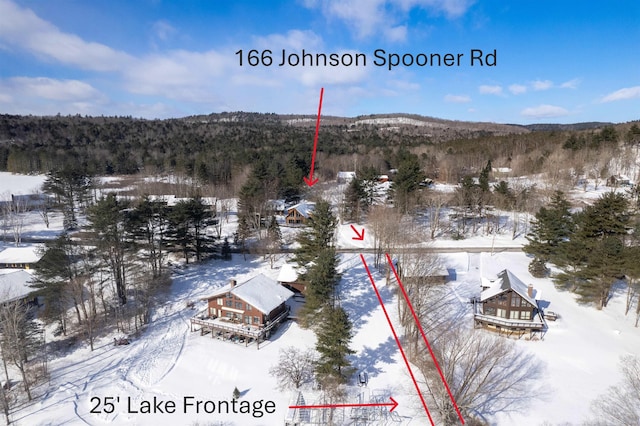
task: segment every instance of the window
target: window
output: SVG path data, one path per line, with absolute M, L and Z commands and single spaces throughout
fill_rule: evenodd
M 507 302 L 507 294 L 503 293 L 503 294 L 498 295 L 496 299 L 498 304 L 505 305 Z
M 218 298 L 217 300 L 217 304 L 220 305 L 224 305 L 224 301 L 223 298 Z
M 226 312 L 226 317 L 232 319 L 234 318 L 234 313 L 232 312 Z
M 251 310 L 251 305 L 247 303 L 246 305 L 246 309 L 247 311 Z
M 510 319 L 519 319 L 519 311 L 515 311 L 514 310 L 510 311 Z
M 527 307 L 531 306 L 531 304 L 527 302 L 523 297 L 521 300 L 521 305 L 519 306 L 523 307 Z
M 229 307 L 233 307 L 233 301 L 231 300 L 226 300 L 226 306 Z
M 254 316 L 253 319 L 253 323 L 255 324 L 259 324 L 260 322 L 260 318 L 256 316 Z
M 244 304 L 241 302 L 235 302 L 235 308 L 238 309 L 242 309 Z
M 512 307 L 516 307 L 520 306 L 521 301 L 521 297 L 518 294 L 512 293 L 511 298 L 511 305 Z
M 506 318 L 506 310 L 501 308 L 498 308 L 497 311 L 497 316 L 502 318 Z
M 484 309 L 484 314 L 487 315 L 495 316 L 496 314 L 496 308 L 491 306 L 486 306 Z
M 531 318 L 531 311 L 527 311 L 529 310 L 525 311 L 521 311 L 520 313 L 520 317 L 521 319 L 530 320 Z
M 226 297 L 229 299 L 233 298 L 232 297 L 232 295 L 230 292 L 226 294 Z
M 250 316 L 246 316 L 244 317 L 245 321 L 246 324 L 250 324 L 251 322 L 251 318 Z

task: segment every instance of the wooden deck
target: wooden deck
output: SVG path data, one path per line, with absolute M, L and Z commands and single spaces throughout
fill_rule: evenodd
M 190 319 L 192 333 L 199 330 L 202 335 L 211 333 L 211 338 L 217 338 L 221 340 L 228 340 L 237 343 L 244 343 L 246 347 L 251 343 L 255 342 L 258 350 L 261 341 L 265 341 L 270 337 L 271 333 L 277 326 L 288 318 L 290 310 L 288 305 L 286 310 L 267 325 L 260 327 L 231 322 L 224 318 L 215 318 L 207 316 L 207 310 L 202 310 Z

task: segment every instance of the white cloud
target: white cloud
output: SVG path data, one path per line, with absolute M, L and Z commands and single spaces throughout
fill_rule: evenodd
M 498 85 L 482 85 L 480 86 L 479 87 L 479 93 L 484 94 L 502 95 L 502 87 Z
M 549 80 L 536 80 L 531 83 L 532 86 L 534 90 L 539 91 L 547 90 L 553 87 L 553 82 Z
M 412 9 L 418 8 L 436 13 L 441 13 L 450 19 L 460 18 L 470 7 L 475 0 L 314 0 L 303 0 L 302 4 L 308 8 L 319 8 L 328 19 L 337 19 L 345 22 L 349 27 L 353 29 L 357 37 L 363 39 L 376 34 L 383 34 L 390 41 L 405 41 L 407 33 L 407 27 L 401 24 L 408 16 Z
M 454 103 L 466 103 L 471 102 L 471 98 L 469 96 L 463 95 L 459 95 L 447 94 L 444 98 L 445 102 Z
M 101 93 L 90 85 L 81 81 L 75 80 L 59 80 L 43 77 L 32 78 L 30 77 L 14 77 L 7 80 L 6 86 L 15 93 L 25 96 L 40 98 L 51 100 L 66 101 L 94 100 L 104 97 Z
M 549 118 L 565 116 L 569 114 L 567 110 L 561 107 L 547 104 L 543 104 L 538 106 L 526 108 L 521 111 L 521 115 L 530 118 Z
M 560 86 L 560 88 L 572 89 L 576 89 L 578 86 L 581 80 L 576 78 L 562 83 Z
M 85 41 L 75 35 L 62 32 L 52 24 L 41 19 L 30 9 L 22 8 L 7 0 L 0 0 L 0 14 L 3 18 L 0 27 L 0 38 L 9 44 L 22 47 L 34 54 L 52 58 L 63 63 L 77 66 L 85 70 L 108 71 L 119 70 L 133 58 L 129 55 L 113 49 L 103 44 Z
M 517 84 L 513 84 L 508 87 L 508 88 L 511 93 L 515 95 L 517 95 L 522 94 L 527 92 L 527 87 L 523 85 Z
M 160 95 L 172 99 L 196 102 L 210 102 L 214 97 L 215 87 L 219 85 L 224 77 L 233 74 L 228 71 L 235 65 L 233 54 L 226 55 L 216 51 L 196 52 L 181 50 L 175 50 L 167 53 L 150 55 L 137 60 L 123 72 L 126 89 L 133 93 L 148 95 Z
M 605 96 L 601 100 L 601 102 L 610 102 L 614 101 L 631 99 L 640 98 L 640 85 L 631 87 L 620 89 Z

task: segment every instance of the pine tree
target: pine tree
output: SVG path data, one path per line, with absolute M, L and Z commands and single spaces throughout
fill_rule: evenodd
M 305 280 L 308 282 L 305 295 L 305 304 L 301 309 L 299 314 L 301 323 L 305 326 L 311 325 L 319 312 L 326 306 L 334 306 L 337 287 L 341 275 L 337 272 L 338 260 L 334 247 L 327 247 L 319 252 L 313 263 L 308 269 L 305 275 Z M 322 326 L 322 323 L 314 323 L 318 326 Z
M 412 206 L 411 197 L 416 192 L 419 187 L 420 182 L 424 181 L 424 176 L 417 156 L 405 150 L 401 150 L 398 154 L 398 171 L 394 178 L 391 188 L 394 200 L 394 205 L 403 213 L 407 213 Z
M 302 268 L 306 268 L 316 257 L 322 250 L 333 245 L 334 236 L 337 223 L 337 219 L 331 210 L 330 204 L 326 200 L 321 200 L 316 203 L 313 213 L 307 222 L 307 226 L 298 236 L 296 240 L 300 245 L 295 254 L 295 260 Z
M 556 283 L 571 288 L 578 294 L 583 302 L 595 302 L 599 310 L 607 306 L 613 284 L 617 278 L 625 273 L 627 266 L 625 259 L 628 248 L 625 243 L 630 225 L 628 200 L 621 194 L 610 192 L 600 197 L 592 206 L 587 206 L 581 213 L 574 215 L 575 230 L 571 235 L 568 240 L 560 244 L 557 256 L 552 260 L 560 266 L 565 268 L 565 272 L 556 276 Z
M 573 231 L 574 227 L 572 216 L 570 210 L 570 205 L 561 191 L 556 191 L 553 196 L 549 208 L 543 207 L 536 213 L 534 222 L 532 221 L 530 233 L 526 235 L 528 242 L 523 249 L 526 253 L 534 256 L 533 264 L 537 264 L 535 269 L 540 270 L 546 270 L 546 262 L 557 262 L 560 255 L 560 245 L 570 237 Z
M 344 202 L 343 215 L 347 221 L 352 221 L 359 222 L 362 213 L 366 195 L 363 188 L 362 183 L 359 179 L 355 178 L 349 182 L 344 194 Z
M 317 332 L 317 340 L 316 349 L 320 355 L 316 365 L 316 373 L 321 383 L 327 380 L 334 382 L 336 379 L 338 383 L 346 383 L 351 375 L 350 363 L 347 357 L 355 353 L 349 346 L 353 334 L 352 329 L 352 325 L 344 309 L 340 307 L 328 307 L 323 310 L 322 321 L 323 325 Z
M 129 253 L 130 243 L 125 227 L 125 211 L 129 205 L 118 200 L 112 193 L 102 198 L 88 210 L 87 219 L 89 223 L 89 228 L 95 232 L 95 243 L 100 257 L 109 270 L 115 283 L 117 295 L 121 304 L 125 305 L 127 301 L 126 268 L 125 256 Z
M 250 237 L 251 233 L 249 222 L 247 220 L 245 215 L 241 215 L 238 222 L 238 226 L 236 234 L 237 244 L 240 244 L 244 259 L 246 260 L 246 240 Z

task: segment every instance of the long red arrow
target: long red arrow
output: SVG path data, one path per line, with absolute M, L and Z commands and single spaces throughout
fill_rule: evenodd
M 426 412 L 432 426 L 435 426 L 434 422 L 431 416 L 425 400 L 415 378 L 407 358 L 405 354 L 390 318 L 384 305 L 384 303 L 376 286 L 373 278 L 364 258 L 363 254 L 360 254 L 361 260 L 369 277 L 377 297 L 384 313 L 401 354 L 405 363 L 418 395 Z
M 354 225 L 351 225 L 352 230 L 356 233 L 357 236 L 356 237 L 352 237 L 353 240 L 358 240 L 363 241 L 365 232 L 365 229 L 363 228 L 361 233 L 359 232 L 358 232 L 357 228 L 354 227 Z
M 386 403 L 364 403 L 356 404 L 358 403 L 348 404 L 338 404 L 316 405 L 299 405 L 289 406 L 290 409 L 321 409 L 338 408 L 361 407 L 370 407 L 389 406 L 391 407 L 390 412 L 393 412 L 398 405 L 397 401 L 393 397 L 389 397 L 392 402 Z
M 391 259 L 388 253 L 385 253 L 387 260 L 400 288 L 415 321 L 431 356 L 435 366 L 445 387 L 451 401 L 462 425 L 466 423 L 465 422 L 456 402 L 438 363 L 433 351 L 419 320 L 406 291 L 399 277 Z
M 321 88 L 319 105 L 317 118 L 315 134 L 312 155 L 311 165 L 310 170 L 309 177 L 303 177 L 303 179 L 307 184 L 310 188 L 318 182 L 318 178 L 314 178 L 314 172 L 316 155 L 318 138 L 321 115 L 321 112 L 323 96 L 324 88 Z

